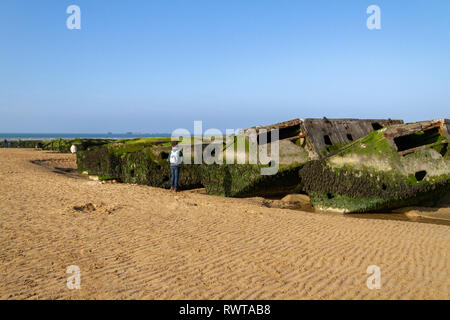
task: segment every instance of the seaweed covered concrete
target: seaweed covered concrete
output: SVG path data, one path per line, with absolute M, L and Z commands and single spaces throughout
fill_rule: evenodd
M 201 165 L 202 185 L 205 187 L 208 194 L 218 195 L 230 197 L 270 196 L 275 195 L 289 193 L 294 193 L 298 191 L 298 176 L 301 165 L 294 164 L 290 166 L 281 166 L 275 175 L 261 175 L 261 169 L 268 166 L 266 165 L 238 164 L 226 164 L 220 165 L 215 164 L 211 165 Z
M 76 139 L 63 139 L 41 140 L 9 140 L 9 144 L 4 141 L 0 141 L 1 147 L 5 147 L 16 148 L 39 148 L 43 150 L 56 151 L 63 153 L 70 153 L 70 148 L 72 145 L 76 145 L 78 150 L 85 150 L 89 147 L 94 146 L 98 146 L 113 142 L 115 140 L 109 139 L 94 139 L 86 138 L 82 139 L 78 138 Z
M 369 134 L 369 133 L 387 126 L 397 124 L 403 124 L 403 120 L 379 119 L 329 119 L 325 117 L 321 119 L 315 118 L 295 119 L 280 123 L 264 126 L 256 126 L 242 131 L 242 133 L 248 135 L 254 130 L 258 136 L 263 132 L 278 129 L 280 141 L 287 140 L 301 146 L 303 150 L 307 151 L 310 159 L 315 160 L 326 157 L 336 152 L 344 146 Z
M 115 180 L 126 183 L 132 183 L 164 188 L 170 188 L 170 169 L 168 161 L 168 156 L 171 150 L 170 143 L 170 138 L 140 138 L 142 139 L 123 140 L 105 145 L 87 148 L 89 149 L 77 152 L 77 164 L 79 173 L 85 173 L 98 176 L 100 180 Z M 190 164 L 192 165 L 182 165 L 182 170 L 180 171 L 179 184 L 180 189 L 189 189 L 201 187 L 200 165 Z
M 204 187 L 209 194 L 236 197 L 261 196 L 283 194 L 299 191 L 299 171 L 309 161 L 321 158 L 349 144 L 352 140 L 366 135 L 380 126 L 402 122 L 389 120 L 325 119 L 297 119 L 264 127 L 256 127 L 243 130 L 236 136 L 223 137 L 215 143 L 202 136 L 201 146 L 195 144 L 195 138 L 181 142 L 182 148 L 190 163 L 194 163 L 195 151 L 204 154 L 206 146 L 212 142 L 215 146 L 209 150 L 215 153 L 213 158 L 222 160 L 211 164 L 201 161 L 196 164 L 184 164 L 180 174 L 180 189 Z M 99 147 L 93 147 L 78 153 L 77 160 L 80 173 L 86 171 L 90 174 L 97 175 L 102 179 L 114 179 L 122 182 L 142 184 L 158 187 L 168 188 L 170 175 L 167 157 L 170 151 L 170 138 L 144 138 L 116 142 Z M 260 172 L 277 161 L 277 172 L 272 175 L 264 175 Z M 261 160 L 261 145 L 267 148 L 266 162 Z M 271 159 L 273 147 L 279 148 L 278 160 Z M 273 139 L 272 131 L 278 129 L 278 139 Z M 331 137 L 331 145 L 327 146 L 325 136 Z M 256 157 L 257 161 L 251 161 L 251 154 Z M 228 156 L 231 150 L 232 157 Z
M 448 149 L 449 139 L 449 119 L 426 121 L 402 125 L 394 125 L 375 131 L 343 148 L 335 154 L 323 159 L 309 162 L 299 171 L 300 187 L 309 194 L 314 207 L 321 209 L 348 212 L 364 212 L 390 209 L 427 202 L 432 204 L 450 193 L 450 153 Z
M 218 165 L 211 167 L 204 167 L 203 172 L 203 183 L 208 193 L 213 194 L 238 197 L 247 196 L 259 196 L 283 194 L 300 190 L 299 185 L 298 173 L 305 164 L 312 160 L 322 158 L 339 150 L 353 141 L 366 135 L 373 131 L 388 125 L 404 123 L 400 120 L 370 119 L 366 120 L 356 119 L 295 119 L 267 126 L 256 126 L 241 131 L 239 136 L 231 143 L 227 144 L 225 149 L 234 148 L 235 154 L 235 163 L 238 158 L 244 158 L 247 163 L 236 165 Z M 249 164 L 249 151 L 252 139 L 258 145 L 267 144 L 267 150 L 271 150 L 275 140 L 279 147 L 279 170 L 275 175 L 271 176 L 260 175 L 260 169 L 269 163 Z M 236 145 L 238 140 L 242 138 L 245 142 L 245 148 L 239 149 Z M 278 140 L 272 139 L 271 131 L 278 130 Z

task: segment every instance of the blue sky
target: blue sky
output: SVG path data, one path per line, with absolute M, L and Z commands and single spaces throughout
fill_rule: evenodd
M 1 0 L 0 8 L 0 132 L 67 132 L 78 133 L 139 131 L 144 132 L 169 132 L 179 127 L 193 130 L 193 120 L 203 120 L 203 128 L 240 128 L 273 123 L 299 117 L 323 117 L 392 118 L 416 121 L 450 116 L 450 1 L 384 1 L 216 0 L 148 0 L 144 1 L 58 0 Z M 81 7 L 81 30 L 67 30 L 66 25 L 66 9 L 71 3 Z M 381 9 L 381 30 L 368 30 L 366 26 L 366 7 L 376 3 Z

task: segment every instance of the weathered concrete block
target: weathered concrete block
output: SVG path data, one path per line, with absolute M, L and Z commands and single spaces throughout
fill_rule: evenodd
M 389 209 L 429 202 L 433 203 L 450 193 L 450 152 L 448 148 L 449 138 L 447 125 L 449 120 L 434 120 L 402 125 L 395 125 L 373 132 L 367 136 L 354 142 L 334 155 L 323 159 L 307 163 L 300 171 L 299 175 L 301 188 L 309 194 L 312 203 L 316 208 L 346 212 L 364 212 Z

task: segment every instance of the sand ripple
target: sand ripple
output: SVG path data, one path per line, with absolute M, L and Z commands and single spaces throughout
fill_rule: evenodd
M 108 184 L 82 179 L 72 179 L 30 162 L 31 160 L 74 161 L 74 156 L 28 150 L 0 150 L 0 299 L 75 299 L 79 298 L 98 299 L 401 299 L 450 299 L 450 228 L 446 226 L 397 221 L 354 219 L 260 206 L 249 200 L 220 198 L 189 192 L 174 194 L 168 191 L 144 186 Z M 370 291 L 366 285 L 368 265 L 378 265 L 381 269 L 382 289 Z M 75 264 L 81 268 L 81 290 L 68 290 L 66 268 Z

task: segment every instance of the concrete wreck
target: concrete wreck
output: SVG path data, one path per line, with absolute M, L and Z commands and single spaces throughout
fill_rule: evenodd
M 203 162 L 195 164 L 192 158 L 189 164 L 184 164 L 180 174 L 180 189 L 188 189 L 204 187 L 209 194 L 237 197 L 262 196 L 299 192 L 299 171 L 308 161 L 324 158 L 355 140 L 381 127 L 402 122 L 398 120 L 381 119 L 371 120 L 347 119 L 324 119 L 296 119 L 264 127 L 255 127 L 243 130 L 237 136 L 225 137 L 220 144 L 220 152 L 216 156 L 221 157 L 232 147 L 235 159 L 226 159 L 220 164 L 207 164 Z M 77 154 L 78 171 L 98 176 L 100 180 L 116 180 L 122 182 L 148 185 L 165 188 L 169 187 L 170 170 L 167 159 L 170 151 L 170 138 L 144 138 L 118 141 L 81 150 Z M 269 167 L 272 163 L 251 163 L 248 155 L 251 145 L 251 133 L 255 133 L 257 144 L 264 144 L 262 137 L 264 130 L 269 136 L 274 129 L 278 129 L 279 160 L 277 173 L 273 175 L 261 175 L 261 169 Z M 180 144 L 187 159 L 189 154 L 193 158 L 195 151 L 195 139 L 188 139 Z M 268 150 L 272 149 L 272 138 L 268 137 L 266 144 Z M 200 141 L 201 146 L 198 150 L 204 152 L 208 143 Z M 243 141 L 244 148 L 238 147 L 239 141 Z M 234 161 L 242 157 L 244 161 Z
M 347 212 L 365 212 L 390 209 L 422 203 L 435 203 L 450 193 L 450 151 L 448 150 L 450 126 L 450 119 L 441 119 L 407 124 L 396 124 L 374 131 L 366 136 L 355 141 L 342 148 L 335 153 L 321 159 L 310 161 L 299 170 L 300 188 L 309 194 L 313 207 L 320 209 Z
M 158 137 L 156 138 L 143 138 L 117 141 L 104 145 L 96 146 L 77 152 L 77 162 L 78 172 L 98 176 L 99 180 L 116 180 L 120 182 L 146 185 L 163 188 L 170 188 L 170 169 L 168 161 L 168 157 L 171 149 L 170 143 L 171 137 Z M 180 190 L 198 188 L 202 187 L 200 169 L 200 165 L 189 165 L 183 164 L 179 179 L 179 184 Z
M 237 135 L 213 137 L 206 136 L 180 137 L 180 145 L 188 162 L 183 164 L 179 179 L 179 190 L 185 190 L 205 187 L 207 194 L 234 197 L 274 196 L 295 193 L 307 193 L 314 209 L 348 213 L 373 212 L 420 204 L 433 205 L 450 196 L 450 119 L 441 119 L 404 124 L 402 120 L 380 119 L 358 119 L 299 118 L 265 126 L 256 126 L 239 131 Z M 77 159 L 78 172 L 96 176 L 101 180 L 108 180 L 166 188 L 170 187 L 170 170 L 168 159 L 171 148 L 171 136 L 120 140 L 104 139 L 83 139 L 39 141 L 34 140 L 10 142 L 9 147 L 33 148 L 69 152 L 72 144 L 78 146 Z M 276 161 L 276 174 L 262 175 L 262 170 L 273 166 Z M 278 149 L 278 156 L 261 158 L 261 153 L 271 154 L 274 149 Z M 258 161 L 252 161 L 252 153 L 256 149 Z M 213 161 L 205 160 L 208 154 L 212 155 Z M 232 149 L 232 158 L 228 157 Z
M 184 164 L 180 174 L 180 189 L 205 188 L 208 194 L 236 197 L 268 196 L 292 193 L 308 193 L 313 206 L 318 209 L 346 212 L 367 212 L 394 208 L 428 202 L 432 203 L 450 194 L 450 152 L 448 148 L 449 140 L 450 120 L 444 119 L 405 124 L 401 120 L 379 119 L 296 119 L 267 126 L 258 126 L 242 130 L 235 136 L 222 137 L 215 142 L 215 154 L 223 162 L 212 164 L 204 162 Z M 165 188 L 169 187 L 170 170 L 167 158 L 170 151 L 170 137 L 162 138 L 146 138 L 116 141 L 111 143 L 90 147 L 77 153 L 78 171 L 99 176 L 100 180 L 116 180 L 121 182 L 141 184 Z M 272 175 L 262 175 L 260 170 L 273 165 L 272 161 L 255 163 L 250 161 L 250 150 L 255 141 L 258 146 L 264 145 L 271 152 L 272 147 L 279 146 L 278 171 Z M 180 144 L 185 154 L 193 156 L 196 146 L 192 139 L 186 139 Z M 203 153 L 210 147 L 202 139 L 198 149 Z M 233 150 L 233 160 L 226 156 L 228 150 Z M 275 141 L 270 135 L 278 130 L 278 137 Z
M 279 123 L 266 126 L 257 126 L 240 131 L 242 134 L 247 135 L 254 129 L 258 135 L 263 131 L 270 131 L 276 129 L 279 131 L 279 140 L 285 145 L 289 142 L 293 142 L 298 146 L 304 148 L 308 153 L 309 159 L 314 160 L 322 158 L 336 151 L 355 140 L 363 137 L 371 132 L 393 124 L 403 124 L 403 120 L 379 119 L 329 119 L 325 117 L 321 119 L 317 118 L 295 119 Z
M 240 131 L 239 136 L 225 146 L 225 150 L 231 148 L 235 148 L 235 159 L 246 158 L 246 164 L 230 164 L 203 166 L 202 182 L 209 194 L 223 195 L 235 197 L 266 196 L 300 191 L 298 175 L 301 168 L 311 160 L 319 160 L 336 152 L 350 143 L 367 135 L 371 132 L 390 125 L 403 124 L 402 120 L 378 119 L 315 119 L 311 118 L 303 119 L 299 118 L 266 126 L 257 126 Z M 278 130 L 279 162 L 278 172 L 274 175 L 261 175 L 260 169 L 269 163 L 250 164 L 248 155 L 252 137 L 258 145 L 267 143 L 267 149 L 271 151 L 273 140 L 270 133 L 274 130 Z M 244 139 L 246 148 L 240 150 L 236 146 L 238 139 Z

